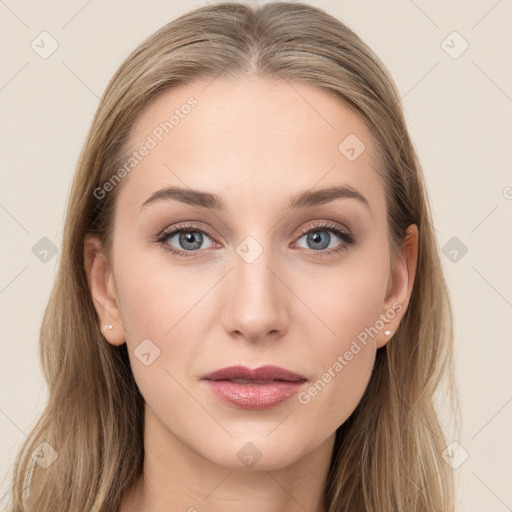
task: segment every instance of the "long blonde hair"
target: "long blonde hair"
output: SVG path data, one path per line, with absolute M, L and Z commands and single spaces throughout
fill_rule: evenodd
M 393 339 L 377 352 L 373 374 L 364 395 L 351 417 L 338 429 L 324 496 L 325 511 L 395 512 L 402 510 L 421 512 L 450 512 L 455 507 L 452 470 L 442 457 L 442 451 L 453 438 L 447 438 L 434 400 L 442 389 L 456 412 L 457 427 L 459 410 L 453 365 L 453 324 L 450 300 L 441 264 L 422 172 L 407 130 L 396 86 L 383 64 L 362 40 L 340 21 L 317 8 L 301 3 L 275 2 L 256 7 L 239 3 L 222 3 L 198 8 L 170 22 L 148 38 L 124 61 L 106 88 L 79 159 L 68 205 L 58 272 L 40 330 L 40 356 L 49 391 L 48 403 L 16 458 L 13 475 L 12 511 L 48 512 L 61 511 L 116 511 L 124 493 L 139 476 L 143 466 L 143 399 L 132 376 L 126 344 L 115 348 L 103 339 L 84 269 L 84 236 L 91 233 L 99 237 L 110 256 L 114 212 L 119 186 L 99 201 L 93 192 L 109 180 L 122 163 L 130 130 L 146 106 L 164 91 L 199 78 L 251 74 L 312 84 L 332 93 L 357 112 L 365 122 L 379 151 L 378 171 L 385 183 L 389 242 L 393 265 L 409 224 L 417 224 L 420 233 L 417 272 L 410 303 Z M 58 456 L 47 468 L 35 463 L 37 450 L 52 454 L 50 446 Z

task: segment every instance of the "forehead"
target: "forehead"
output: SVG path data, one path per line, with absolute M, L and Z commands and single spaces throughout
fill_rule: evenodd
M 331 92 L 309 84 L 251 77 L 233 79 L 206 79 L 182 85 L 163 93 L 145 110 L 132 129 L 130 150 L 139 153 L 139 161 L 126 177 L 119 200 L 132 210 L 138 207 L 157 189 L 172 185 L 209 191 L 228 197 L 243 198 L 253 201 L 264 193 L 269 201 L 278 195 L 283 203 L 295 192 L 324 186 L 346 184 L 358 189 L 372 202 L 382 202 L 383 189 L 376 171 L 375 149 L 368 130 L 359 115 L 345 105 Z M 139 151 L 144 146 L 150 147 L 149 151 Z

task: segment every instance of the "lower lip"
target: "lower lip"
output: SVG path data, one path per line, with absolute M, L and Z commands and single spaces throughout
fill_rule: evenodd
M 246 409 L 267 409 L 279 405 L 287 399 L 296 394 L 305 381 L 275 381 L 263 384 L 237 383 L 225 380 L 206 380 L 207 384 L 214 393 L 221 399 L 239 408 Z

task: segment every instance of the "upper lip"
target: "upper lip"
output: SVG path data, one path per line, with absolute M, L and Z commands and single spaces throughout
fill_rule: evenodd
M 231 380 L 235 379 L 254 380 L 275 380 L 295 382 L 296 381 L 303 381 L 307 380 L 304 376 L 276 366 L 267 365 L 252 369 L 244 366 L 232 366 L 220 369 L 205 375 L 201 378 L 209 380 Z

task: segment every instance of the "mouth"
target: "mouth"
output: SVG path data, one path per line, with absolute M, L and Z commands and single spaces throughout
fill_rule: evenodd
M 215 371 L 202 377 L 209 389 L 220 399 L 235 407 L 245 409 L 265 409 L 277 406 L 298 392 L 300 388 L 307 380 L 304 376 L 276 366 L 263 366 L 255 369 L 251 369 L 243 366 L 232 366 Z

